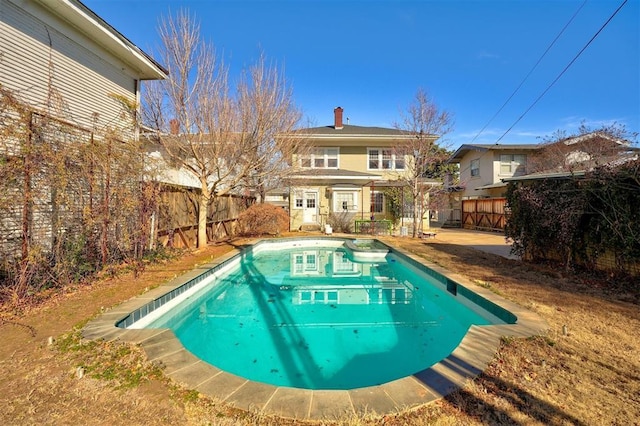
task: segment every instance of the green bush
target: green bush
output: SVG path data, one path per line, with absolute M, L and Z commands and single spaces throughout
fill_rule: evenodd
M 289 217 L 285 210 L 277 206 L 269 204 L 254 204 L 240 214 L 238 218 L 239 231 L 241 235 L 278 235 L 282 232 L 288 230 L 289 226 Z
M 615 257 L 616 268 L 622 269 L 640 260 L 640 159 L 615 166 L 602 166 L 586 173 L 583 178 L 551 179 L 509 184 L 506 195 L 509 212 L 505 234 L 513 240 L 513 251 L 530 259 L 562 259 L 567 267 L 577 264 L 594 267 L 600 254 L 607 253 Z

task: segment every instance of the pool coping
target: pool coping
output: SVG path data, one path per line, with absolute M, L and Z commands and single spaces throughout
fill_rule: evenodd
M 414 409 L 437 400 L 462 387 L 486 368 L 496 354 L 501 337 L 527 337 L 541 334 L 549 328 L 545 320 L 535 313 L 500 296 L 462 276 L 430 262 L 388 242 L 383 242 L 394 250 L 430 268 L 516 315 L 518 323 L 483 326 L 472 325 L 457 348 L 447 357 L 431 367 L 409 376 L 380 385 L 350 390 L 311 390 L 276 386 L 248 380 L 224 371 L 201 360 L 186 350 L 170 329 L 125 329 L 115 326 L 133 311 L 173 290 L 213 267 L 225 262 L 243 250 L 235 249 L 212 262 L 201 265 L 186 273 L 108 310 L 86 324 L 82 331 L 82 338 L 92 340 L 120 341 L 141 345 L 149 360 L 161 366 L 168 377 L 185 386 L 244 410 L 289 418 L 309 420 L 336 420 L 365 415 L 384 415 Z M 344 239 L 349 237 L 300 237 L 306 239 Z M 253 240 L 246 245 L 253 245 L 262 240 Z

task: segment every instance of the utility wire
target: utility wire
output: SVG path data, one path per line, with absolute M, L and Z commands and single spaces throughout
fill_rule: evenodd
M 471 141 L 472 144 L 499 114 L 516 94 L 543 59 L 550 50 L 568 27 L 584 6 L 588 2 L 585 0 L 584 1 L 565 25 L 537 61 L 524 78 L 516 88 L 498 110 L 489 120 L 476 135 Z
M 551 88 L 573 64 L 578 58 L 595 39 L 603 30 L 621 9 L 626 4 L 628 0 L 624 0 L 620 5 L 608 19 L 585 45 L 575 56 L 569 63 L 553 81 L 549 85 L 524 112 L 498 139 L 495 143 L 498 144 L 527 113 L 534 107 Z

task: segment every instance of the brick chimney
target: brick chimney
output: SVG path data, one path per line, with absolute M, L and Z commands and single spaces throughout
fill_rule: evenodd
M 177 119 L 172 119 L 169 121 L 170 129 L 170 134 L 175 135 L 179 135 L 180 125 Z
M 343 108 L 339 107 L 338 107 L 334 109 L 334 128 L 337 130 L 343 129 Z

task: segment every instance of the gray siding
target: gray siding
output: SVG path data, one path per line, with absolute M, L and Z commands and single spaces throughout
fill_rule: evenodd
M 121 105 L 110 96 L 116 94 L 136 101 L 135 79 L 124 64 L 108 52 L 98 46 L 85 36 L 52 16 L 38 5 L 30 1 L 20 2 L 20 8 L 11 0 L 0 0 L 0 84 L 18 94 L 20 98 L 37 108 L 51 113 L 55 116 L 87 129 L 93 128 L 93 118 L 97 118 L 98 127 L 123 125 Z

